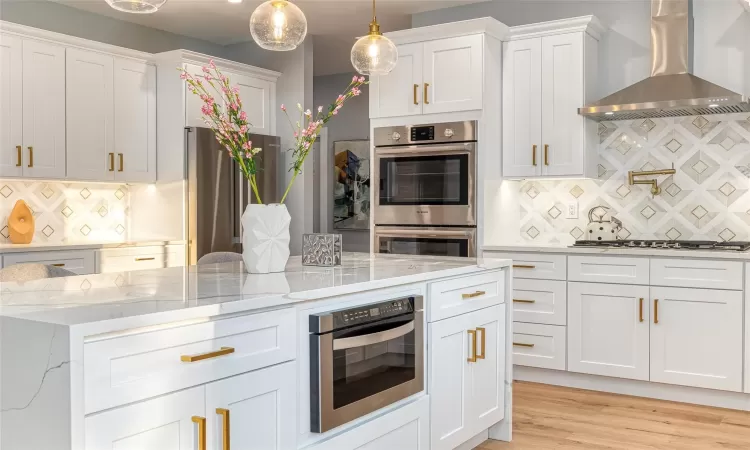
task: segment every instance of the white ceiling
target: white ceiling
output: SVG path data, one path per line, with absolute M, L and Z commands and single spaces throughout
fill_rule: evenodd
M 232 4 L 225 0 L 170 0 L 156 13 L 147 15 L 129 14 L 116 11 L 109 7 L 104 0 L 55 0 L 61 3 L 86 11 L 223 45 L 251 41 L 248 25 L 250 14 L 261 1 L 247 0 L 240 4 Z M 315 36 L 314 51 L 315 75 L 348 71 L 348 52 L 356 37 L 366 34 L 371 17 L 371 0 L 296 0 L 296 4 L 305 12 L 308 22 L 308 33 Z M 410 14 L 465 4 L 482 2 L 487 0 L 377 0 L 377 13 L 383 32 L 411 27 Z

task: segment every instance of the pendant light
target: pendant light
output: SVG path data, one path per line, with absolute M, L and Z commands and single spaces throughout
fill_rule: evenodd
M 162 6 L 166 3 L 166 0 L 105 0 L 113 9 L 127 13 L 146 14 L 154 13 Z
M 251 16 L 249 25 L 253 39 L 261 48 L 276 51 L 287 51 L 295 49 L 305 38 L 307 31 L 307 22 L 304 13 L 294 4 L 285 0 L 269 0 L 257 7 Z
M 369 26 L 370 30 L 368 35 L 359 38 L 352 48 L 351 53 L 351 61 L 356 71 L 361 74 L 372 76 L 385 75 L 391 72 L 395 68 L 398 57 L 398 50 L 394 43 L 380 32 L 380 27 L 376 20 L 375 0 L 373 0 L 373 19 Z

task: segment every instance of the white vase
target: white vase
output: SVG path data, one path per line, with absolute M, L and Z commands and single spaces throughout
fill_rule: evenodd
M 242 242 L 243 246 L 243 259 L 246 270 L 250 273 L 260 273 L 283 272 L 290 255 L 290 235 L 289 230 L 291 218 L 285 205 L 281 204 L 271 204 L 265 205 L 249 204 L 242 216 L 241 221 L 243 232 Z

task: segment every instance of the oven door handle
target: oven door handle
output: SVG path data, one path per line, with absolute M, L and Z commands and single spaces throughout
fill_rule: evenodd
M 413 331 L 415 327 L 415 323 L 413 320 L 398 327 L 374 333 L 347 338 L 333 339 L 333 350 L 341 350 L 364 346 L 388 341 L 405 335 Z
M 446 153 L 465 154 L 474 151 L 474 147 L 475 143 L 456 143 L 458 144 L 444 145 L 411 146 L 391 147 L 379 147 L 375 149 L 375 156 L 382 156 L 387 155 L 391 156 L 408 157 L 412 156 L 415 154 L 425 155 L 432 154 L 441 155 Z

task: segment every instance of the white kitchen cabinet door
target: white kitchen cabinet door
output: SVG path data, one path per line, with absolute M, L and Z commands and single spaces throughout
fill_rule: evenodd
M 741 392 L 743 373 L 742 363 L 743 353 L 743 296 L 741 291 L 732 291 L 686 288 L 651 287 L 653 314 L 651 324 L 650 381 L 664 383 Z
M 423 44 L 423 106 L 422 110 L 423 114 L 452 112 L 482 109 L 483 78 L 483 35 L 473 35 L 428 41 Z
M 22 40 L 18 37 L 4 34 L 0 34 L 0 177 L 14 177 L 23 175 L 23 166 L 22 85 Z
M 382 76 L 371 77 L 369 89 L 370 95 L 370 117 L 373 118 L 415 115 L 422 113 L 423 93 L 422 77 L 423 57 L 423 43 L 398 45 L 398 61 L 393 71 L 386 75 Z
M 114 149 L 116 160 L 115 180 L 127 182 L 156 182 L 156 70 L 155 66 L 140 62 L 117 58 L 114 62 Z
M 23 92 L 22 96 L 23 122 L 23 176 L 37 178 L 65 178 L 66 171 L 66 49 L 60 46 L 32 40 L 25 40 L 23 42 Z
M 208 424 L 208 450 L 219 450 L 231 448 L 247 450 L 296 450 L 296 406 L 297 402 L 296 383 L 296 362 L 289 362 L 284 364 L 278 365 L 211 383 L 206 386 L 206 411 L 209 417 Z
M 273 83 L 246 75 L 234 74 L 228 73 L 232 86 L 238 86 L 240 98 L 243 104 L 243 109 L 246 113 L 251 126 L 248 132 L 267 135 L 271 135 L 271 94 Z
M 115 180 L 116 157 L 114 147 L 114 103 L 113 74 L 114 60 L 112 56 L 90 51 L 70 48 L 66 53 L 66 96 L 67 172 L 68 178 L 83 180 Z
M 649 287 L 643 286 L 568 282 L 568 338 L 567 347 L 569 371 L 598 375 L 644 380 L 649 380 Z
M 541 42 L 542 52 L 541 78 L 542 82 L 542 175 L 559 176 L 584 175 L 584 117 L 577 113 L 577 109 L 584 103 L 583 50 L 584 35 L 580 33 L 569 33 L 552 36 L 543 37 Z
M 192 421 L 193 416 L 205 418 L 205 402 L 204 387 L 200 386 L 127 406 L 113 409 L 97 414 L 87 416 L 85 420 L 85 450 L 101 450 L 105 449 L 128 450 L 195 450 L 199 448 L 198 441 L 199 424 Z
M 476 432 L 490 427 L 504 418 L 505 388 L 504 384 L 505 362 L 505 305 L 498 305 L 471 314 L 474 318 L 475 328 L 477 332 L 477 363 L 471 363 L 471 400 L 470 421 Z
M 191 92 L 186 81 L 185 84 L 185 126 L 190 127 L 205 127 L 202 117 L 201 108 L 203 104 L 202 100 L 196 95 Z M 203 74 L 201 67 L 193 64 L 185 64 L 184 69 L 193 76 L 202 76 Z M 179 76 L 178 72 L 175 76 Z
M 542 101 L 541 97 L 542 55 L 541 38 L 534 38 L 504 43 L 503 62 L 503 177 L 520 177 L 537 176 L 541 174 L 542 153 Z

